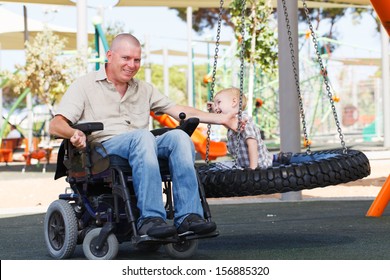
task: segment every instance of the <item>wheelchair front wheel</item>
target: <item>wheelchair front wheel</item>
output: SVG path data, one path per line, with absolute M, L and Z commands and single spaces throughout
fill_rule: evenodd
M 56 200 L 51 203 L 45 216 L 44 223 L 44 239 L 50 255 L 56 259 L 65 259 L 69 257 L 73 254 L 77 244 L 78 228 L 76 216 L 72 206 L 67 201 L 61 200 Z
M 102 248 L 97 249 L 96 246 L 101 229 L 102 228 L 95 228 L 87 233 L 83 242 L 83 251 L 86 258 L 92 260 L 111 260 L 115 258 L 118 252 L 119 248 L 118 241 L 114 233 L 109 234 L 107 239 Z
M 185 240 L 175 243 L 169 243 L 164 245 L 165 250 L 168 255 L 173 258 L 178 259 L 186 259 L 192 257 L 196 252 L 198 248 L 198 241 L 197 239 L 193 239 L 191 240 Z

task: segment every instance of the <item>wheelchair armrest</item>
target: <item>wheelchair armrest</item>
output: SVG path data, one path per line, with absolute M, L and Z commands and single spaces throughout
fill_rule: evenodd
M 175 128 L 165 128 L 167 127 L 151 130 L 151 132 L 154 136 L 158 136 L 163 134 L 173 129 L 180 129 L 187 133 L 190 137 L 192 137 L 191 136 L 197 127 L 199 123 L 200 122 L 198 118 L 189 118 L 181 123 L 180 125 Z
M 99 122 L 89 122 L 85 123 L 82 123 L 76 124 L 72 126 L 73 128 L 78 129 L 83 132 L 87 135 L 88 135 L 95 131 L 103 130 L 104 128 L 103 123 Z
M 151 130 L 151 133 L 155 136 L 159 136 L 173 129 L 174 128 L 157 128 L 159 129 L 155 129 Z
M 200 120 L 197 118 L 193 117 L 186 120 L 175 129 L 180 129 L 187 133 L 190 137 L 191 136 L 199 124 Z

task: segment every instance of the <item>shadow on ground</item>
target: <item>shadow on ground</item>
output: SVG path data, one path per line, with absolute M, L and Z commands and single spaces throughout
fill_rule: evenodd
M 366 218 L 365 214 L 370 206 L 372 201 L 311 201 L 307 202 L 286 202 L 221 205 L 210 205 L 214 220 L 217 222 L 220 235 L 215 238 L 200 240 L 198 252 L 192 259 L 206 260 L 221 260 L 225 259 L 250 260 L 256 259 L 269 260 L 353 260 L 376 259 L 390 259 L 390 244 L 387 239 L 390 227 L 390 213 L 387 209 L 381 218 Z M 1 260 L 12 259 L 51 259 L 46 250 L 43 234 L 43 224 L 44 214 L 36 214 L 0 219 L 0 256 Z M 122 243 L 117 259 L 169 259 L 163 248 L 153 253 L 138 252 L 130 243 Z M 80 244 L 73 254 L 72 259 L 85 259 Z

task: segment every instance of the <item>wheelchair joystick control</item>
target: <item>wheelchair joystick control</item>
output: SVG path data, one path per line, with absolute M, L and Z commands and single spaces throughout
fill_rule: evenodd
M 180 124 L 184 124 L 183 123 L 186 117 L 186 114 L 183 112 L 182 111 L 179 115 L 180 120 Z

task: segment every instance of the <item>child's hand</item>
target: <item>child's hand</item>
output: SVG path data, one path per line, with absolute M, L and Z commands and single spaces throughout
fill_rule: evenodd
M 246 130 L 245 129 L 245 127 L 247 123 L 249 120 L 248 116 L 244 116 L 244 118 L 243 116 L 241 120 L 240 131 Z M 238 122 L 238 118 L 237 116 L 237 120 Z
M 214 102 L 208 101 L 207 104 L 207 108 L 208 112 L 214 112 Z

